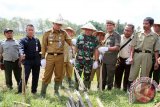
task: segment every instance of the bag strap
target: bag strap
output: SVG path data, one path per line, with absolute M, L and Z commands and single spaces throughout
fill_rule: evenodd
M 123 46 L 121 46 L 119 51 L 123 49 L 134 37 L 134 35 L 132 39 L 131 37 Z

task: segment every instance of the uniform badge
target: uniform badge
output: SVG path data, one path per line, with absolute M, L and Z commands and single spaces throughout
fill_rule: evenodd
M 48 42 L 51 44 L 53 44 L 53 42 Z

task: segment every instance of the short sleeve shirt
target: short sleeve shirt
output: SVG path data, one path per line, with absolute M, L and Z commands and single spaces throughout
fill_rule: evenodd
M 143 32 L 139 32 L 141 33 L 137 33 L 135 36 L 135 37 L 132 42 L 131 45 L 134 46 L 135 49 L 138 49 L 143 51 L 144 50 L 148 50 L 152 52 L 159 50 L 160 50 L 160 45 L 158 41 L 158 35 L 156 33 L 152 32 L 151 32 L 147 35 Z

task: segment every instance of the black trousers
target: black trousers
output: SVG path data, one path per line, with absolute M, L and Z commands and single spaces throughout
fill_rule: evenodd
M 25 73 L 25 79 L 26 85 L 28 83 L 28 79 L 30 75 L 32 69 L 32 82 L 31 91 L 32 93 L 36 93 L 37 91 L 39 77 L 40 69 L 40 65 L 32 64 L 26 64 L 28 65 L 24 65 Z M 22 92 L 22 80 L 19 85 L 19 90 L 17 91 Z
M 122 77 L 125 77 L 123 79 L 123 90 L 127 90 L 128 79 L 129 77 L 130 69 L 131 65 L 128 65 L 125 63 L 127 58 L 123 58 L 119 57 L 117 63 L 115 73 L 115 87 L 117 88 L 121 88 Z M 124 73 L 124 76 L 123 75 Z
M 13 71 L 17 84 L 18 85 L 20 81 L 21 77 L 21 69 L 18 63 L 20 61 L 18 60 L 14 61 L 16 62 L 6 61 L 4 59 L 5 72 L 5 76 L 6 84 L 8 88 L 12 89 L 12 84 L 13 86 L 12 79 L 12 71 Z
M 153 80 L 155 80 L 159 84 L 159 80 L 160 80 L 160 65 L 159 68 L 157 70 L 154 70 L 155 59 L 153 58 L 153 64 L 152 64 L 152 67 L 149 76 L 151 79 L 153 75 Z M 160 56 L 160 55 L 159 55 Z M 153 57 L 154 57 L 154 56 Z

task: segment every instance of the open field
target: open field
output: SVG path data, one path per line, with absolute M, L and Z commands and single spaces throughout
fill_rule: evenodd
M 138 104 L 140 103 L 133 104 L 129 104 L 128 101 L 128 94 L 120 90 L 114 89 L 112 91 L 108 91 L 100 92 L 96 91 L 96 79 L 93 80 L 92 85 L 90 92 L 89 90 L 89 96 L 94 107 L 98 107 L 97 103 L 96 98 L 99 97 L 104 107 L 153 107 L 155 103 L 160 101 L 160 93 L 157 93 L 155 98 L 154 101 L 151 102 L 146 104 Z M 41 76 L 40 77 L 38 91 L 36 95 L 32 95 L 30 92 L 31 80 L 31 75 L 30 77 L 28 85 L 27 92 L 25 99 L 26 103 L 30 104 L 31 106 L 32 107 L 65 107 L 65 103 L 67 102 L 67 94 L 62 88 L 60 91 L 61 96 L 61 100 L 57 99 L 59 98 L 54 97 L 54 93 L 53 86 L 54 84 L 52 79 L 52 83 L 48 86 L 47 93 L 47 97 L 44 99 L 40 97 L 41 81 L 42 75 L 44 71 L 42 69 L 41 74 Z M 13 76 L 14 84 L 14 89 L 10 91 L 5 88 L 4 72 L 2 71 L 0 71 L 0 107 L 13 107 L 14 105 L 13 101 L 18 101 L 23 102 L 24 100 L 24 99 L 23 95 L 19 94 L 15 94 L 17 90 L 16 88 L 15 81 L 14 77 Z M 66 88 L 67 86 L 66 81 L 64 84 Z M 73 95 L 74 96 L 75 96 L 74 92 Z

